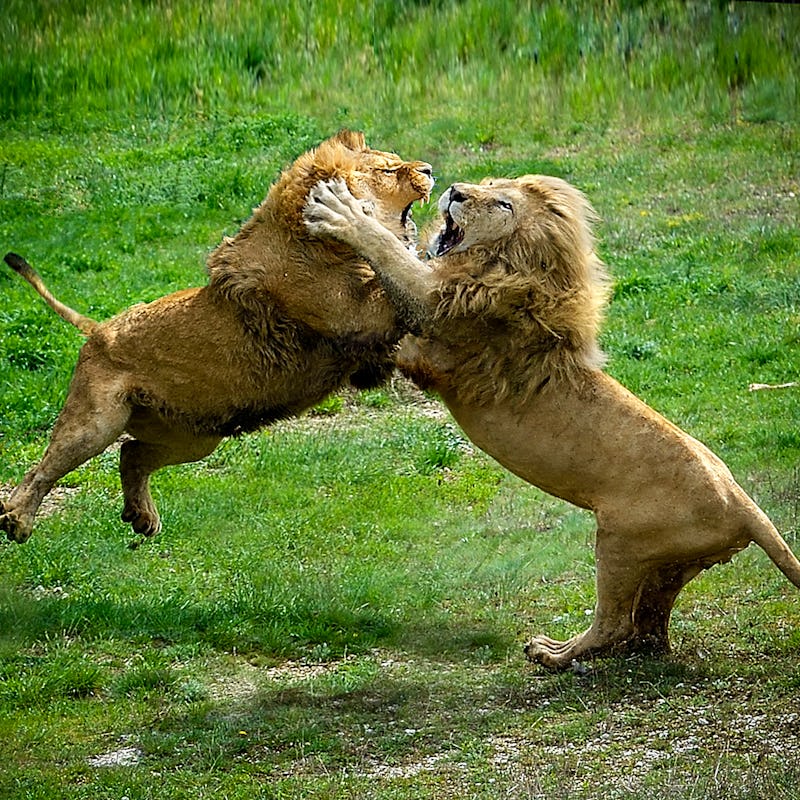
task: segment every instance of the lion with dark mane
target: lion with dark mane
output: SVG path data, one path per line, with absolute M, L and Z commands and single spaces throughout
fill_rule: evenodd
M 347 382 L 360 387 L 377 385 L 391 373 L 393 353 L 405 328 L 371 269 L 349 246 L 308 236 L 302 216 L 310 188 L 322 179 L 341 178 L 401 247 L 414 247 L 416 230 L 410 216 L 413 202 L 427 198 L 433 184 L 430 165 L 368 148 L 362 134 L 344 131 L 297 159 L 281 176 L 237 235 L 224 241 L 208 258 L 209 283 L 204 287 L 184 290 L 131 308 L 103 324 L 92 321 L 57 300 L 23 258 L 10 253 L 4 260 L 32 285 L 58 314 L 87 335 L 68 393 L 43 459 L 0 506 L 0 526 L 14 542 L 29 539 L 37 509 L 56 481 L 127 433 L 120 452 L 120 471 L 124 500 L 122 516 L 138 534 L 153 535 L 160 529 L 160 519 L 149 490 L 149 475 L 162 466 L 197 460 L 212 452 L 223 437 L 254 430 L 275 420 L 301 413 Z
M 432 260 L 425 265 L 395 243 L 339 181 L 322 184 L 313 190 L 305 215 L 312 233 L 344 241 L 369 260 L 396 307 L 409 319 L 413 333 L 402 342 L 397 365 L 420 386 L 437 391 L 470 439 L 512 472 L 548 492 L 594 512 L 596 519 L 596 607 L 591 627 L 565 642 L 538 635 L 525 647 L 528 657 L 554 669 L 566 667 L 576 660 L 624 648 L 665 651 L 669 649 L 668 624 L 676 596 L 692 577 L 756 542 L 795 586 L 800 587 L 800 563 L 765 514 L 735 481 L 725 464 L 710 450 L 658 414 L 603 371 L 597 336 L 608 294 L 606 271 L 595 253 L 591 207 L 583 194 L 562 180 L 545 176 L 527 176 L 514 180 L 484 180 L 480 185 L 454 184 L 439 199 L 443 225 L 430 244 Z

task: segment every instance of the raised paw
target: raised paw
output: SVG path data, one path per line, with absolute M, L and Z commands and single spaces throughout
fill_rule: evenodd
M 26 542 L 31 537 L 33 526 L 33 516 L 20 515 L 8 509 L 0 503 L 0 530 L 6 533 L 8 540 L 21 544 Z
M 304 211 L 304 218 L 308 231 L 316 236 L 336 238 L 352 245 L 354 236 L 357 232 L 359 222 L 374 215 L 374 205 L 371 201 L 354 198 L 344 180 L 339 179 L 318 182 L 311 190 Z
M 149 510 L 145 510 L 126 505 L 121 515 L 121 519 L 125 522 L 130 523 L 134 531 L 138 534 L 148 537 L 157 535 L 161 530 L 161 522 L 159 514 L 155 509 Z

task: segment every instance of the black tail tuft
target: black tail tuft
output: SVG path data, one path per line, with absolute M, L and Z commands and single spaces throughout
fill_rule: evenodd
M 12 252 L 10 252 L 5 255 L 4 260 L 9 266 L 17 272 L 20 272 L 26 269 L 30 269 L 28 263 L 20 256 Z

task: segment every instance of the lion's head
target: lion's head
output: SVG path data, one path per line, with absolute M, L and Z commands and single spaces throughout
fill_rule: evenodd
M 211 288 L 239 305 L 252 321 L 276 306 L 290 318 L 338 342 L 355 342 L 358 347 L 369 341 L 395 342 L 404 332 L 375 275 L 361 256 L 341 242 L 310 236 L 302 215 L 311 188 L 320 180 L 342 178 L 355 196 L 368 202 L 376 219 L 410 248 L 416 248 L 416 228 L 411 218 L 411 204 L 428 198 L 433 185 L 431 165 L 421 161 L 403 161 L 399 156 L 367 147 L 363 134 L 344 130 L 298 157 L 278 178 L 264 200 L 234 238 L 227 238 L 209 255 L 208 268 Z
M 486 337 L 485 346 L 475 349 L 475 356 L 457 370 L 466 382 L 492 375 L 493 385 L 475 386 L 475 400 L 486 399 L 506 387 L 509 393 L 524 395 L 548 376 L 573 377 L 580 369 L 600 366 L 604 358 L 596 342 L 610 287 L 605 269 L 595 252 L 591 224 L 597 217 L 584 195 L 565 181 L 553 177 L 529 175 L 516 179 L 485 179 L 479 185 L 456 183 L 443 193 L 438 206 L 444 222 L 428 245 L 440 285 L 435 327 L 460 338 L 471 333 Z M 501 347 L 493 348 L 490 342 L 496 330 Z
M 302 155 L 282 176 L 270 193 L 268 200 L 281 214 L 292 229 L 305 235 L 303 212 L 311 188 L 319 181 L 337 178 L 344 179 L 353 196 L 372 202 L 376 218 L 395 235 L 409 245 L 416 245 L 416 227 L 412 220 L 411 213 L 413 202 L 427 200 L 433 187 L 432 168 L 430 164 L 420 161 L 405 161 L 395 154 L 373 149 L 367 146 L 363 133 L 344 130 Z

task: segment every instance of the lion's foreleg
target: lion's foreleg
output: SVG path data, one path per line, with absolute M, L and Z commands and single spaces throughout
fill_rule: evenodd
M 319 183 L 312 189 L 304 214 L 307 227 L 314 235 L 332 237 L 349 245 L 372 266 L 389 300 L 405 327 L 414 332 L 421 332 L 431 320 L 433 313 L 432 293 L 438 284 L 432 273 L 422 262 L 409 252 L 400 240 L 365 210 L 364 203 L 352 195 L 343 180 L 334 180 Z

